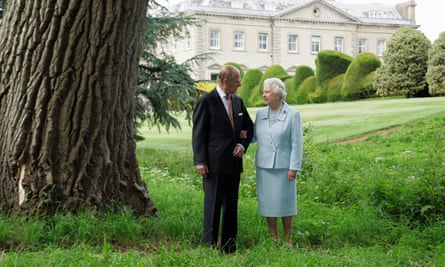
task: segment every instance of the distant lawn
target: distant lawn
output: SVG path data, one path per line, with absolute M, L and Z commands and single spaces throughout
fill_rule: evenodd
M 301 112 L 305 127 L 309 125 L 312 129 L 314 143 L 332 142 L 351 138 L 400 125 L 439 114 L 445 114 L 445 97 L 433 97 L 435 98 L 387 99 L 375 99 L 359 101 L 300 105 L 294 106 Z M 138 147 L 143 148 L 164 149 L 168 150 L 173 149 L 190 149 L 191 143 L 191 127 L 185 119 L 183 114 L 179 114 L 178 117 L 181 124 L 182 130 L 173 129 L 168 134 L 164 129 L 160 132 L 156 129 L 145 128 L 141 132 L 146 139 L 138 143 Z M 249 112 L 254 121 L 256 111 L 259 108 L 249 108 Z

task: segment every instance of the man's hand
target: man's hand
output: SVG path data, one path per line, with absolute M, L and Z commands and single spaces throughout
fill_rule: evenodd
M 208 172 L 209 172 L 208 170 L 208 166 L 203 164 L 199 164 L 195 166 L 195 168 L 199 174 L 205 178 L 206 177 Z
M 241 158 L 244 152 L 244 150 L 243 146 L 242 146 L 239 144 L 238 144 L 234 147 L 233 151 L 233 155 L 234 157 L 238 157 Z

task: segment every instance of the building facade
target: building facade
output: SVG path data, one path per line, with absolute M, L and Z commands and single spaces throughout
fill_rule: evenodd
M 218 72 L 222 65 L 228 62 L 235 62 L 241 65 L 243 69 L 257 68 L 264 71 L 272 65 L 279 64 L 292 75 L 298 66 L 303 65 L 314 67 L 317 53 L 322 50 L 337 50 L 353 57 L 362 52 L 371 52 L 379 56 L 383 54 L 388 40 L 397 29 L 405 26 L 417 28 L 415 21 L 415 1 L 410 1 L 391 6 L 383 4 L 347 4 L 331 0 L 188 0 L 173 7 L 172 12 L 183 12 L 196 18 L 198 25 L 188 28 L 189 34 L 184 40 L 171 41 L 166 49 L 181 62 L 200 54 L 207 53 L 213 53 L 212 58 L 204 60 L 200 66 L 196 68 L 195 78 L 202 80 L 215 80 Z

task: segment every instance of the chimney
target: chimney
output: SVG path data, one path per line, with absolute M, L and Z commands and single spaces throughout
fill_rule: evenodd
M 396 5 L 397 10 L 400 12 L 404 19 L 410 20 L 414 25 L 416 20 L 415 17 L 415 8 L 417 4 L 416 3 L 414 0 L 412 0 L 402 3 Z

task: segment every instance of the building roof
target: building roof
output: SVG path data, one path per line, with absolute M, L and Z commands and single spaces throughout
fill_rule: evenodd
M 413 25 L 412 21 L 403 17 L 396 6 L 378 3 L 362 4 L 354 4 L 344 3 L 333 0 L 190 0 L 186 0 L 173 7 L 172 11 L 179 12 L 184 12 L 189 11 L 210 13 L 216 15 L 248 16 L 263 17 L 280 17 L 285 14 L 304 8 L 313 4 L 323 5 L 338 12 L 356 22 L 368 24 L 385 24 L 408 25 Z

